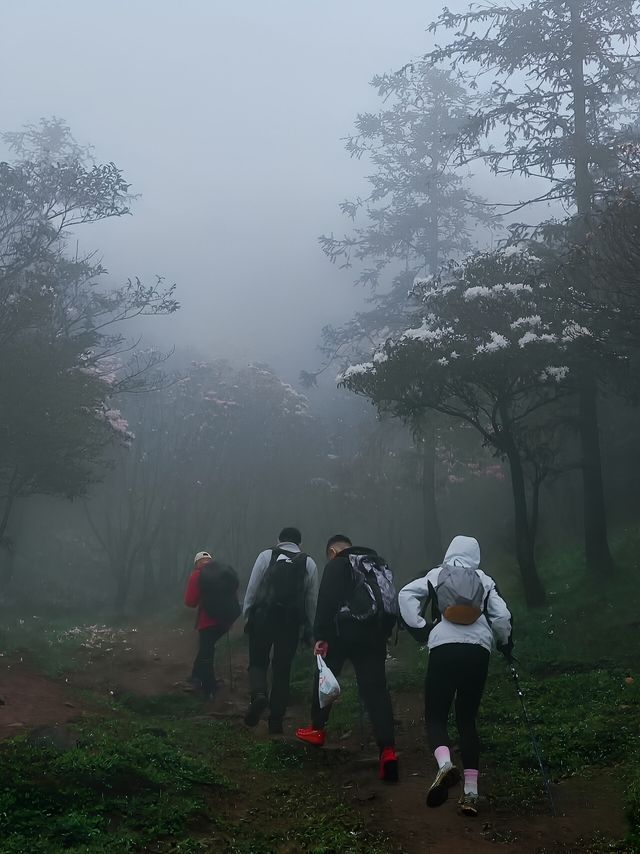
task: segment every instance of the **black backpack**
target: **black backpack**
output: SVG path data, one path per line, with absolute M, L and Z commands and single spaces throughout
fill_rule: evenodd
M 392 571 L 384 559 L 376 555 L 349 555 L 352 578 L 351 590 L 348 600 L 339 611 L 338 620 L 342 623 L 358 624 L 377 629 L 388 638 L 398 621 L 399 611 L 395 586 Z
M 292 553 L 279 548 L 273 548 L 271 559 L 263 579 L 259 599 L 259 608 L 271 617 L 281 619 L 288 623 L 305 624 L 306 620 L 305 589 L 305 584 L 307 572 L 307 555 L 303 553 Z
M 239 584 L 238 576 L 232 567 L 214 560 L 205 564 L 201 569 L 199 577 L 200 599 L 200 605 L 207 614 L 222 625 L 230 627 L 240 615 L 241 610 L 237 595 Z

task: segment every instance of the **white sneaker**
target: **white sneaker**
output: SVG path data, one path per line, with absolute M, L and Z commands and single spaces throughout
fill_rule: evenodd
M 465 815 L 474 817 L 478 815 L 478 802 L 479 796 L 475 793 L 464 793 L 458 801 L 458 807 L 460 812 Z
M 436 777 L 427 794 L 426 799 L 427 806 L 432 807 L 437 807 L 443 804 L 448 798 L 448 791 L 450 787 L 458 783 L 460 779 L 460 773 L 458 768 L 449 761 L 438 770 Z

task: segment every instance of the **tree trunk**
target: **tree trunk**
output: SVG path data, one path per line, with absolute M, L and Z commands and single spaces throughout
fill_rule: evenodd
M 579 393 L 579 428 L 581 448 L 581 464 L 583 476 L 583 515 L 586 565 L 590 571 L 608 571 L 614 568 L 609 549 L 598 418 L 598 390 L 597 383 L 592 374 L 584 375 Z M 578 214 L 584 218 L 591 210 L 593 202 L 593 188 L 589 165 L 589 155 L 584 67 L 584 40 L 579 8 L 575 0 L 570 0 L 570 9 L 572 28 L 572 87 L 574 98 L 574 152 L 575 198 Z M 583 222 L 583 232 L 587 229 Z
M 425 421 L 422 432 L 420 446 L 422 461 L 422 481 L 421 485 L 423 517 L 423 535 L 426 561 L 429 568 L 437 566 L 441 563 L 443 556 L 441 533 L 437 507 L 436 492 L 436 439 L 435 430 L 431 421 Z
M 593 377 L 585 377 L 579 395 L 579 415 L 583 486 L 583 505 L 585 552 L 586 565 L 589 572 L 594 573 L 611 572 L 614 568 L 608 542 L 606 510 L 602 470 L 597 408 L 598 404 L 597 386 Z
M 127 601 L 130 584 L 130 573 L 127 572 L 127 568 L 121 565 L 113 569 L 113 573 L 116 580 L 116 590 L 114 600 L 114 607 L 117 614 L 121 614 L 124 610 Z
M 511 481 L 514 503 L 516 553 L 522 579 L 526 603 L 529 608 L 543 605 L 546 600 L 545 592 L 537 571 L 534 550 L 534 543 L 529 525 L 528 516 L 525 479 L 521 460 L 516 447 L 511 447 L 507 451 L 510 467 Z
M 14 552 L 13 548 L 7 545 L 0 545 L 0 592 L 6 590 L 9 586 L 13 578 L 14 570 Z

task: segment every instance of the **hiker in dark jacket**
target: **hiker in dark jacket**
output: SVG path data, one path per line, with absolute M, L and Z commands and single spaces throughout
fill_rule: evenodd
M 198 608 L 196 625 L 199 635 L 198 653 L 194 662 L 190 683 L 192 687 L 201 690 L 206 699 L 213 699 L 219 684 L 215 676 L 214 663 L 215 645 L 222 636 L 227 633 L 240 610 L 237 600 L 238 582 L 237 577 L 229 567 L 224 567 L 232 572 L 229 594 L 236 601 L 231 603 L 231 614 L 209 613 L 204 606 L 201 576 L 205 567 L 214 565 L 214 560 L 208 552 L 202 551 L 197 553 L 194 559 L 194 568 L 189 577 L 184 596 L 184 604 L 191 608 Z
M 460 772 L 451 759 L 447 723 L 451 706 L 454 702 L 464 774 L 464 790 L 458 804 L 463 815 L 477 816 L 480 746 L 476 725 L 476 718 L 487 677 L 490 654 L 494 644 L 509 660 L 513 645 L 511 615 L 492 578 L 480 570 L 480 548 L 476 539 L 457 535 L 450 544 L 442 565 L 406 585 L 399 593 L 400 613 L 408 629 L 419 642 L 428 644 L 429 652 L 425 685 L 425 716 L 428 738 L 438 766 L 436 777 L 427 794 L 427 806 L 438 807 L 448 798 L 448 789 L 460 780 Z
M 283 720 L 288 703 L 291 666 L 301 637 L 311 638 L 317 592 L 317 568 L 313 559 L 301 551 L 301 533 L 297 528 L 287 527 L 280 532 L 277 546 L 260 553 L 255 562 L 246 591 L 243 612 L 246 619 L 245 631 L 249 637 L 249 676 L 251 700 L 244 719 L 246 725 L 256 727 L 264 710 L 269 706 L 269 733 L 274 736 L 283 733 Z M 266 685 L 271 653 L 272 683 L 270 696 Z
M 373 549 L 353 546 L 348 537 L 339 533 L 329 539 L 326 549 L 327 560 L 319 590 L 314 627 L 315 644 L 314 654 L 322 656 L 330 670 L 338 677 L 345 662 L 350 660 L 354 668 L 359 691 L 371 721 L 380 751 L 379 777 L 391 783 L 398 779 L 398 763 L 395 748 L 393 711 L 386 681 L 385 665 L 387 653 L 387 643 L 392 627 L 375 619 L 360 622 L 345 616 L 344 608 L 351 602 L 355 586 L 351 557 L 360 555 L 376 558 L 384 564 Z M 318 696 L 319 674 L 315 674 L 311 712 L 312 726 L 296 730 L 296 737 L 309 744 L 323 747 L 326 737 L 325 728 L 329 717 L 330 707 L 321 709 Z

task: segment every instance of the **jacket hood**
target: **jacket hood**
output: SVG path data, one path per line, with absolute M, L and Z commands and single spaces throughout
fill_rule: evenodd
M 478 541 L 474 538 L 460 535 L 454 538 L 448 548 L 443 563 L 450 566 L 454 566 L 478 569 L 480 564 L 480 549 Z
M 300 553 L 301 549 L 299 545 L 295 543 L 287 541 L 282 541 L 277 544 L 276 548 L 281 550 L 296 553 Z

